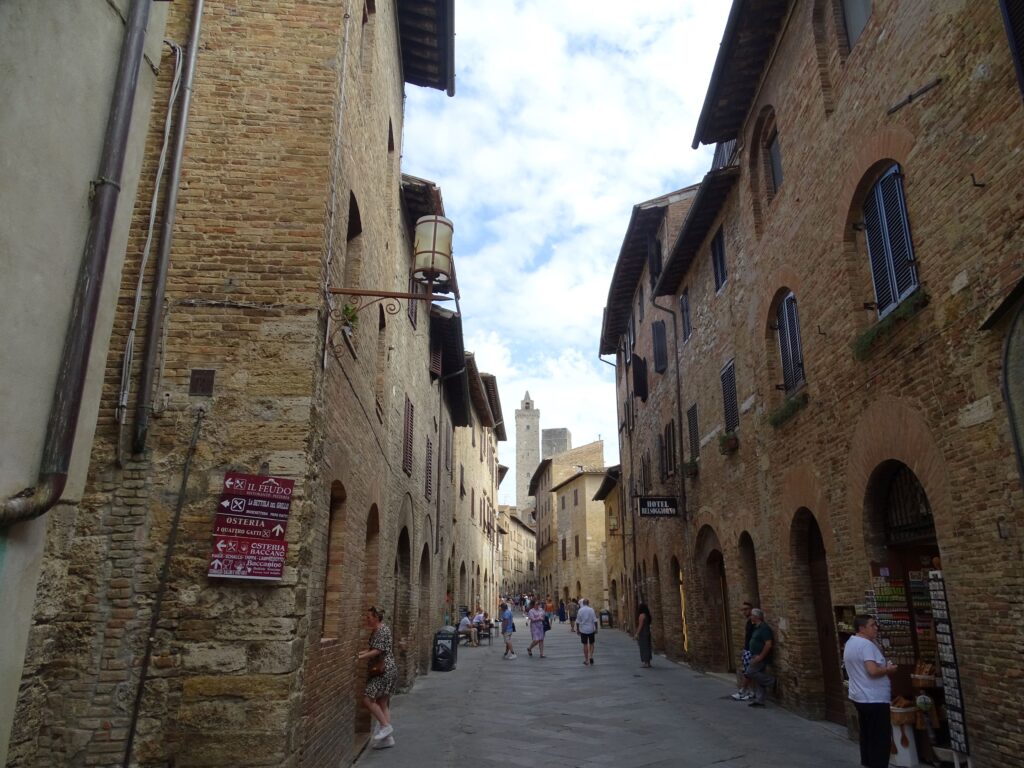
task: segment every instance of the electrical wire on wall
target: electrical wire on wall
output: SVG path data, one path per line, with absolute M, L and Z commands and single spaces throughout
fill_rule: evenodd
M 146 238 L 141 257 L 133 306 L 133 313 L 123 355 L 120 387 L 116 410 L 117 432 L 116 459 L 118 466 L 123 466 L 123 428 L 127 413 L 131 379 L 131 371 L 134 357 L 135 339 L 142 301 L 144 276 L 150 253 L 152 243 L 162 178 L 164 173 L 172 126 L 173 108 L 180 90 L 184 62 L 182 46 L 166 39 L 164 43 L 169 46 L 174 57 L 174 65 L 165 118 L 162 144 L 152 193 Z

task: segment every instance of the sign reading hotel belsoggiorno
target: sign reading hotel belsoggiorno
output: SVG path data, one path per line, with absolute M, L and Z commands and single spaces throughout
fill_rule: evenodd
M 208 577 L 260 580 L 277 580 L 282 578 L 287 552 L 286 533 L 294 481 L 283 478 L 228 472 L 224 478 L 222 494 L 218 503 L 213 533 L 212 551 L 208 568 Z
M 676 497 L 644 496 L 638 498 L 638 509 L 640 517 L 667 517 L 678 516 L 678 509 Z

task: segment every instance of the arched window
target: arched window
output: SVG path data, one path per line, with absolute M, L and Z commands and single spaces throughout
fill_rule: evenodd
M 863 205 L 864 227 L 878 314 L 881 318 L 893 310 L 902 300 L 914 292 L 919 286 L 902 182 L 902 173 L 898 164 L 892 164 L 868 192 Z
M 787 394 L 791 393 L 801 386 L 805 381 L 804 363 L 796 298 L 793 292 L 789 292 L 779 303 L 776 315 L 776 323 L 780 356 L 785 389 Z

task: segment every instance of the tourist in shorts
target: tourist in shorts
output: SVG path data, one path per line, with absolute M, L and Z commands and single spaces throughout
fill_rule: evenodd
M 596 637 L 598 620 L 595 611 L 589 604 L 589 600 L 585 598 L 581 600 L 581 606 L 577 615 L 576 625 L 583 647 L 584 665 L 594 665 L 594 645 Z

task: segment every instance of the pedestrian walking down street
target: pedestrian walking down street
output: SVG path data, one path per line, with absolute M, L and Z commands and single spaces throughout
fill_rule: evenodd
M 372 744 L 373 749 L 392 748 L 395 744 L 390 716 L 390 699 L 397 689 L 398 672 L 393 653 L 393 642 L 391 628 L 383 623 L 384 611 L 371 607 L 366 611 L 365 624 L 371 632 L 368 643 L 368 649 L 356 653 L 357 660 L 369 660 L 370 664 L 363 702 L 375 720 L 375 726 Z
M 854 618 L 853 627 L 855 634 L 847 640 L 843 653 L 843 662 L 849 678 L 849 697 L 858 712 L 861 765 L 867 768 L 886 768 L 889 763 L 891 735 L 890 707 L 891 695 L 891 684 L 888 677 L 898 671 L 898 666 L 887 662 L 877 644 L 878 624 L 873 616 L 862 614 Z
M 594 646 L 596 638 L 598 621 L 595 611 L 589 604 L 589 600 L 585 598 L 581 600 L 581 606 L 577 616 L 577 626 L 583 647 L 584 665 L 594 665 Z
M 635 637 L 638 642 L 642 666 L 646 668 L 651 668 L 652 654 L 651 621 L 652 619 L 651 613 L 646 603 L 640 603 L 637 607 L 637 620 L 636 618 L 637 630 Z
M 567 619 L 567 612 L 565 602 L 560 599 L 557 614 L 558 612 L 559 623 L 565 623 Z
M 513 660 L 517 658 L 512 645 L 512 636 L 515 631 L 515 627 L 511 604 L 503 604 L 500 616 L 502 635 L 505 641 L 505 649 L 504 658 L 507 660 Z
M 741 611 L 745 619 L 745 636 L 743 648 L 741 652 L 741 665 L 739 677 L 739 686 L 736 692 L 731 695 L 732 699 L 738 701 L 750 701 L 755 696 L 750 683 L 746 675 L 752 655 L 749 649 L 751 637 L 755 627 L 750 617 L 753 606 L 746 600 L 742 605 Z
M 548 595 L 545 600 L 544 607 L 549 624 L 554 621 L 556 609 L 554 602 L 550 595 Z
M 539 645 L 540 649 L 540 657 L 545 659 L 544 650 L 544 639 L 545 631 L 544 626 L 546 615 L 543 605 L 539 602 L 529 610 L 528 615 L 532 640 L 528 648 L 528 655 L 533 656 L 533 648 Z
M 749 645 L 749 649 L 752 655 L 745 677 L 753 682 L 754 692 L 753 700 L 748 703 L 750 707 L 763 707 L 766 694 L 766 688 L 774 686 L 775 678 L 766 672 L 766 667 L 771 658 L 774 641 L 773 631 L 764 620 L 763 610 L 754 607 L 751 611 L 751 620 L 754 626 Z
M 576 623 L 579 607 L 579 603 L 577 598 L 573 598 L 567 606 L 568 616 L 571 631 L 575 633 L 576 631 Z

